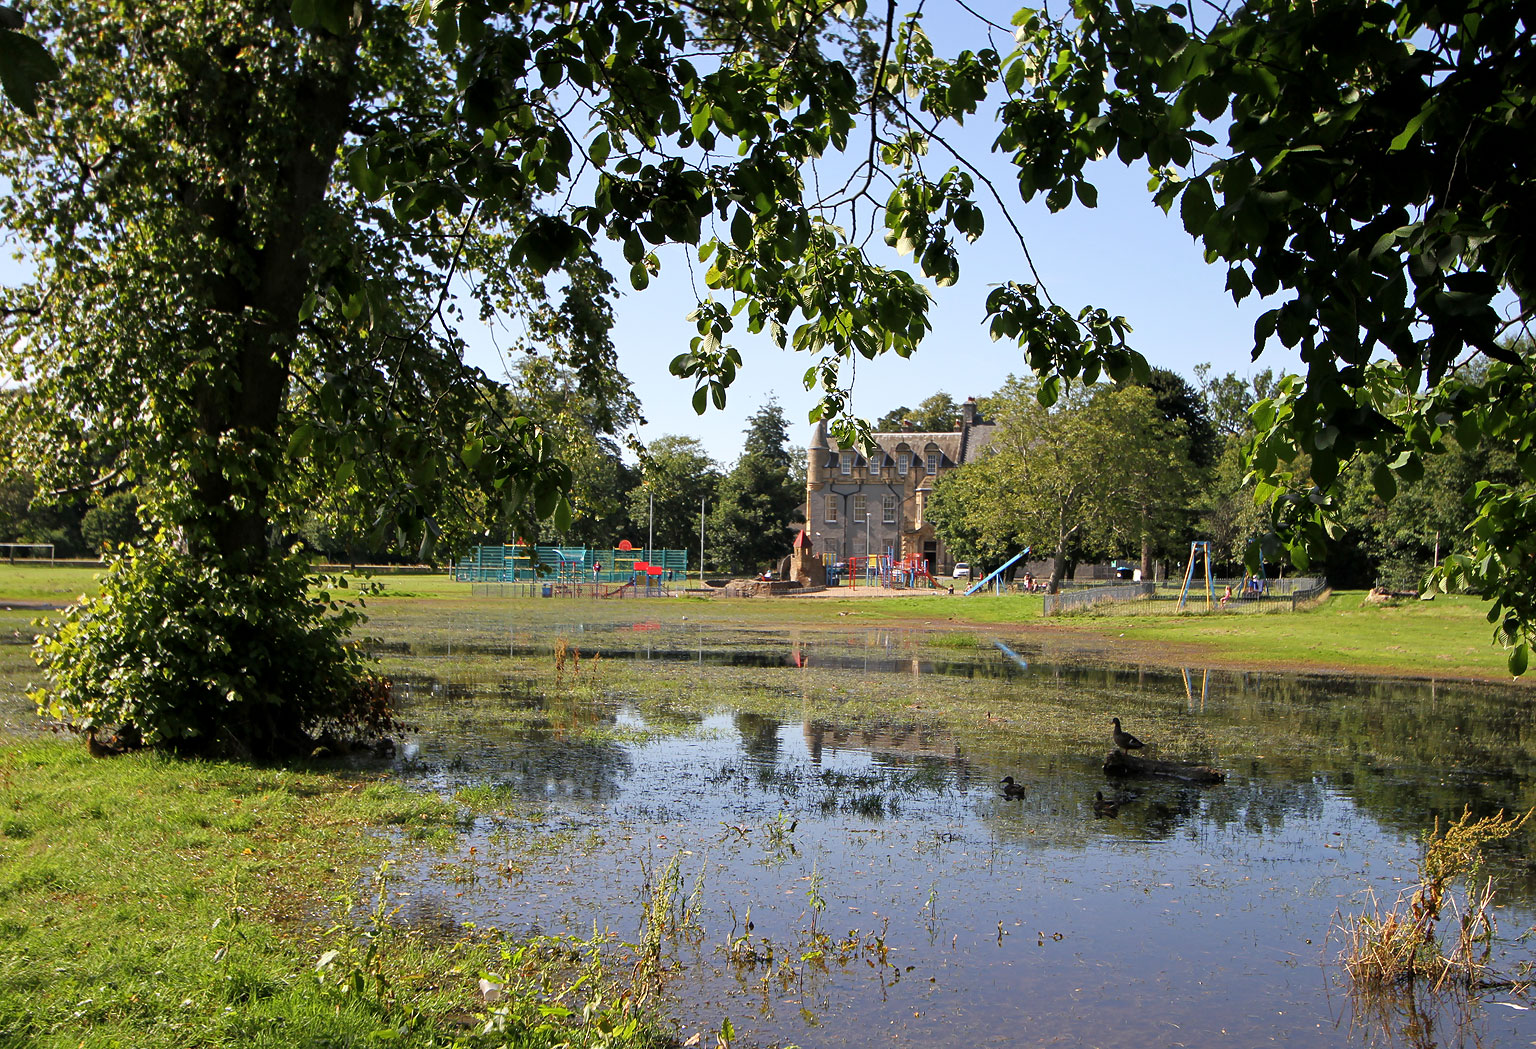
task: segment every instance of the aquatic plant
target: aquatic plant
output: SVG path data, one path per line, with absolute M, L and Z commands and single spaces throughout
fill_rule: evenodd
M 1505 818 L 1503 811 L 1475 821 L 1468 809 L 1441 833 L 1438 818 L 1425 840 L 1423 855 L 1418 865 L 1418 885 L 1403 891 L 1389 907 L 1383 908 L 1372 893 L 1370 911 L 1336 919 L 1334 930 L 1342 940 L 1340 960 L 1354 990 L 1368 992 L 1425 979 L 1438 988 L 1450 981 L 1467 986 L 1485 985 L 1491 980 L 1488 965 L 1496 927 L 1493 912 L 1495 893 L 1491 878 L 1482 875 L 1482 847 L 1489 842 L 1505 839 L 1523 827 L 1533 813 Z

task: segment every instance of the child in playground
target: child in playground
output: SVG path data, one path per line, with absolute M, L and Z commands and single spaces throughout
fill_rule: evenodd
M 1227 583 L 1224 594 L 1220 601 L 1220 606 L 1224 609 L 1233 596 L 1232 587 L 1230 583 Z

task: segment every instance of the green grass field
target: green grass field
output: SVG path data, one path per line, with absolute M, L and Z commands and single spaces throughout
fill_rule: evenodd
M 1338 592 L 1318 607 L 1297 613 L 1152 615 L 1139 605 L 1109 606 L 1045 620 L 1039 595 L 975 595 L 922 594 L 914 596 L 724 599 L 711 595 L 602 604 L 608 615 L 621 608 L 624 615 L 702 622 L 811 626 L 872 622 L 948 628 L 1004 628 L 1014 632 L 1068 635 L 1102 640 L 1128 658 L 1167 663 L 1204 662 L 1255 668 L 1303 668 L 1508 681 L 1505 651 L 1493 643 L 1483 601 L 1444 594 L 1432 602 L 1407 601 L 1385 606 L 1364 604 L 1362 592 Z M 374 576 L 367 604 L 379 613 L 401 602 L 439 603 L 445 608 L 482 600 L 517 609 L 531 622 L 568 618 L 571 602 L 594 603 L 592 598 L 490 599 L 473 597 L 470 586 L 442 575 Z M 35 612 L 4 612 L 7 603 L 62 604 L 94 589 L 98 569 L 0 565 L 0 631 L 24 632 Z

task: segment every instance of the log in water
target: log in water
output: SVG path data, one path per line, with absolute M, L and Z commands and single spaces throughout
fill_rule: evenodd
M 1215 784 L 1225 782 L 1225 773 L 1212 767 L 1190 763 L 1158 760 L 1134 756 L 1115 749 L 1107 755 L 1103 767 L 1104 774 L 1112 776 L 1144 776 L 1170 778 L 1193 783 Z

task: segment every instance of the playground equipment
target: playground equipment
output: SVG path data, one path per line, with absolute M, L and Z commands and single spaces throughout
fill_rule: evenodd
M 924 586 L 935 587 L 928 560 L 916 555 L 906 559 L 897 559 L 892 549 L 888 547 L 885 553 L 874 555 L 856 555 L 839 562 L 827 561 L 828 585 L 853 588 L 857 586 L 908 589 Z
M 1209 541 L 1192 541 L 1189 558 L 1177 608 L 1179 612 L 1183 611 L 1188 597 L 1197 562 L 1203 555 L 1205 575 L 1206 610 L 1209 611 L 1216 606 L 1216 601 L 1212 571 L 1210 545 Z
M 634 584 L 643 588 L 652 588 L 669 581 L 684 579 L 689 556 L 687 550 L 634 549 L 626 542 L 610 549 L 514 544 L 481 545 L 473 548 L 454 568 L 455 580 L 463 582 L 543 582 L 551 585 L 553 593 L 588 584 L 596 586 Z
M 996 587 L 997 593 L 1001 593 L 1002 583 L 1001 576 L 1005 571 L 1030 553 L 1031 547 L 1026 547 L 1021 552 L 1015 555 L 993 571 L 967 589 L 964 593 L 968 596 L 980 591 L 995 579 L 997 580 Z

